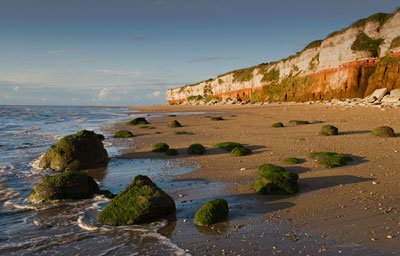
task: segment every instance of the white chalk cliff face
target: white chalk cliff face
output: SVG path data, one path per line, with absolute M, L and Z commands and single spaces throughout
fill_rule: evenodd
M 333 33 L 323 40 L 311 43 L 300 53 L 277 62 L 264 64 L 241 70 L 233 71 L 215 78 L 193 85 L 189 85 L 167 90 L 167 101 L 172 104 L 179 103 L 189 100 L 201 101 L 213 99 L 223 100 L 229 98 L 234 100 L 271 101 L 295 101 L 320 100 L 338 98 L 364 97 L 372 93 L 375 89 L 384 87 L 390 90 L 400 87 L 400 75 L 395 73 L 399 66 L 400 40 L 400 10 L 393 14 L 379 14 L 373 15 L 366 19 L 358 21 L 348 28 L 338 32 Z M 381 69 L 384 73 L 381 81 L 375 81 Z M 390 75 L 389 80 L 385 77 Z M 386 65 L 386 68 L 379 67 Z

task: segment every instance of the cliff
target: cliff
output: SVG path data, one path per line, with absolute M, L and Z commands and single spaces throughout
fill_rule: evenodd
M 349 98 L 363 98 L 371 94 L 375 89 L 384 88 L 391 90 L 400 87 L 400 9 L 391 14 L 378 13 L 354 23 L 347 28 L 329 34 L 325 39 L 312 42 L 295 55 L 276 62 L 264 63 L 248 68 L 232 71 L 209 80 L 168 90 L 166 94 L 168 103 L 173 104 L 189 101 L 198 102 L 229 100 L 238 101 L 300 101 L 323 100 Z

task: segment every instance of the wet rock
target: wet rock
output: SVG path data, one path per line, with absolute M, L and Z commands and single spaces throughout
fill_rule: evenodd
M 104 210 L 103 209 L 96 219 L 101 223 L 107 225 L 131 225 L 133 224 L 150 222 L 173 213 L 175 212 L 176 208 L 174 200 L 167 194 L 163 191 L 146 176 L 138 175 L 126 189 L 120 193 L 114 198 L 111 201 Z
M 194 224 L 197 225 L 202 226 L 206 226 L 214 224 L 223 221 L 228 217 L 229 211 L 228 204 L 226 200 L 222 199 L 214 199 L 210 201 L 209 201 L 202 205 L 202 207 L 195 213 L 194 220 Z
M 53 145 L 44 155 L 38 165 L 43 168 L 50 168 L 56 171 L 80 170 L 92 168 L 106 165 L 108 161 L 108 156 L 106 151 L 102 142 L 94 132 L 85 130 L 83 130 L 75 134 L 66 136 Z
M 67 172 L 61 173 L 54 176 L 49 176 L 40 178 L 32 190 L 29 196 L 28 200 L 32 202 L 39 202 L 52 200 L 65 199 L 81 199 L 88 198 L 92 197 L 94 193 L 98 192 L 99 189 L 97 184 L 92 177 L 90 177 L 87 173 L 80 171 L 69 171 Z

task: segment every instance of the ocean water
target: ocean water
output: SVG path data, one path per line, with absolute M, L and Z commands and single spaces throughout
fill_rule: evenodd
M 53 172 L 38 168 L 38 159 L 51 145 L 64 136 L 85 129 L 104 134 L 106 138 L 104 143 L 111 159 L 107 167 L 89 172 L 103 188 L 119 194 L 137 174 L 147 175 L 163 188 L 168 185 L 168 181 L 175 175 L 193 170 L 189 167 L 164 160 L 138 159 L 118 159 L 119 148 L 114 147 L 112 138 L 104 132 L 115 123 L 131 119 L 138 116 L 131 110 L 112 108 L 91 108 L 68 106 L 0 106 L 0 255 L 162 255 L 186 255 L 185 251 L 174 244 L 167 238 L 156 231 L 168 223 L 164 220 L 145 225 L 137 225 L 126 227 L 111 227 L 99 225 L 96 221 L 96 216 L 109 200 L 101 195 L 91 199 L 31 205 L 26 199 L 37 180 L 44 175 L 53 174 Z

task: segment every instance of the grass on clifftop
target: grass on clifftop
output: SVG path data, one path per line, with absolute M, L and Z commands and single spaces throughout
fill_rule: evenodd
M 371 53 L 374 57 L 378 56 L 378 51 L 379 45 L 385 40 L 381 39 L 373 39 L 369 37 L 369 36 L 362 32 L 361 32 L 353 43 L 351 47 L 352 50 L 355 51 L 367 51 Z
M 400 46 L 400 36 L 397 36 L 399 37 L 394 38 L 391 43 L 390 47 L 391 49 L 396 48 Z

